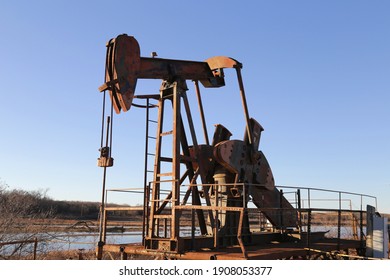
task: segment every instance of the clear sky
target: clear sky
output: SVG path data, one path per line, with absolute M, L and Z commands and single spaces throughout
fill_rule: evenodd
M 378 196 L 379 211 L 390 213 L 390 1 L 333 0 L 321 1 L 206 1 L 202 0 L 190 1 L 46 1 L 2 1 L 0 12 L 0 145 L 1 149 L 0 180 L 13 188 L 21 188 L 29 190 L 48 189 L 48 195 L 54 199 L 100 201 L 102 170 L 96 166 L 100 142 L 101 96 L 97 89 L 104 81 L 105 43 L 123 32 L 134 36 L 139 42 L 142 56 L 148 56 L 155 50 L 160 57 L 202 61 L 216 55 L 230 56 L 243 63 L 243 74 L 250 115 L 259 121 L 265 129 L 262 135 L 261 150 L 266 154 L 278 185 L 306 186 L 363 193 Z M 143 187 L 144 111 L 133 108 L 127 113 L 115 117 L 113 158 L 116 166 L 109 170 L 107 183 L 109 188 Z M 233 138 L 241 139 L 244 132 L 244 120 L 236 83 L 231 74 L 227 73 L 227 87 L 214 91 L 202 90 L 210 134 L 215 123 L 222 123 L 233 132 Z M 158 82 L 139 83 L 136 93 L 158 93 Z M 135 197 L 127 197 L 124 202 L 133 203 Z

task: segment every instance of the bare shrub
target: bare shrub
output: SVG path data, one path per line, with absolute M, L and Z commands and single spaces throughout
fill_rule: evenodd
M 32 254 L 34 247 L 34 243 L 28 243 L 6 244 L 17 241 L 39 240 L 37 249 L 37 253 L 43 252 L 48 248 L 43 239 L 48 237 L 48 232 L 44 238 L 45 227 L 35 225 L 36 219 L 44 219 L 53 218 L 53 212 L 47 207 L 50 203 L 46 203 L 50 200 L 46 195 L 46 191 L 36 191 L 14 190 L 10 190 L 7 184 L 0 181 L 0 242 L 3 246 L 0 246 L 0 259 L 20 259 Z

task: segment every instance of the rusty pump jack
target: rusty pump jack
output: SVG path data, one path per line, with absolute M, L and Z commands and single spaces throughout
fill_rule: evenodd
M 143 245 L 146 250 L 176 253 L 207 247 L 217 248 L 239 244 L 245 256 L 245 245 L 253 243 L 247 211 L 248 201 L 252 201 L 275 227 L 282 230 L 288 227 L 295 227 L 297 223 L 296 211 L 276 188 L 271 169 L 264 154 L 259 149 L 260 138 L 263 127 L 249 115 L 241 72 L 242 64 L 234 59 L 222 56 L 212 57 L 204 62 L 141 57 L 139 45 L 134 37 L 123 34 L 107 42 L 107 50 L 105 83 L 98 89 L 102 92 L 108 90 L 113 108 L 116 113 L 129 111 L 135 98 L 153 99 L 157 100 L 158 114 L 153 180 L 145 185 Z M 231 132 L 222 125 L 217 124 L 211 145 L 209 142 L 200 93 L 199 81 L 206 89 L 225 86 L 224 71 L 228 67 L 236 70 L 240 94 L 246 121 L 245 135 L 243 140 L 230 140 Z M 199 104 L 200 114 L 206 144 L 198 144 L 187 95 L 187 87 L 186 80 L 193 80 Z M 135 90 L 138 79 L 161 79 L 160 95 L 135 95 Z M 186 211 L 192 213 L 191 238 L 181 235 L 181 219 Z M 109 145 L 102 145 L 98 165 L 105 168 L 113 165 Z M 170 101 L 172 108 L 172 122 L 165 121 L 166 101 Z M 170 157 L 164 149 L 163 138 L 171 135 Z M 187 118 L 188 129 L 185 129 L 184 114 Z M 107 144 L 109 137 L 110 128 L 107 128 Z M 199 231 L 199 235 L 195 236 L 195 226 Z M 172 130 L 165 131 L 167 123 Z M 105 244 L 101 239 L 100 248 Z M 189 130 L 190 139 L 186 134 Z M 102 207 L 104 202 L 103 190 Z

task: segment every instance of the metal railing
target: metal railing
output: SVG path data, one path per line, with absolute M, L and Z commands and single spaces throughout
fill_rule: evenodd
M 37 238 L 33 238 L 35 239 L 27 240 L 21 240 L 17 241 L 3 242 L 0 243 L 0 248 L 4 246 L 12 245 L 16 245 L 21 244 L 19 245 L 28 244 L 34 244 L 33 249 L 33 260 L 36 260 L 37 254 L 38 242 L 39 242 Z
M 354 239 L 360 238 L 361 248 L 364 246 L 364 220 L 365 208 L 369 201 L 377 208 L 377 198 L 374 196 L 358 193 L 306 187 L 280 186 L 275 187 L 280 190 L 281 198 L 285 197 L 291 205 L 293 209 L 289 208 L 281 207 L 282 204 L 271 207 L 253 207 L 251 198 L 248 194 L 248 188 L 263 188 L 262 186 L 254 184 L 241 184 L 182 184 L 180 188 L 187 188 L 187 191 L 180 191 L 180 195 L 178 198 L 181 202 L 180 204 L 170 203 L 170 208 L 174 208 L 178 211 L 189 211 L 193 214 L 185 217 L 191 217 L 191 237 L 194 242 L 195 238 L 195 232 L 199 233 L 199 230 L 195 230 L 196 225 L 194 211 L 200 210 L 211 215 L 210 220 L 219 220 L 216 218 L 229 212 L 239 212 L 239 217 L 236 227 L 236 237 L 244 256 L 246 256 L 245 246 L 242 239 L 244 230 L 250 225 L 244 225 L 243 221 L 245 213 L 251 212 L 260 214 L 269 211 L 274 211 L 283 217 L 282 213 L 288 211 L 293 215 L 297 215 L 297 226 L 301 239 L 306 238 L 307 246 L 310 249 L 314 225 L 319 225 L 312 221 L 322 213 L 327 215 L 332 214 L 332 217 L 337 217 L 337 246 L 339 249 L 342 238 L 341 233 L 342 225 L 346 223 L 346 217 L 352 217 L 352 228 L 359 227 L 359 234 L 354 232 Z M 144 238 L 147 232 L 150 209 L 150 203 L 151 185 L 149 184 L 146 195 L 143 189 L 112 189 L 107 191 L 134 193 L 144 194 L 144 199 L 145 205 L 136 210 L 143 210 L 143 226 L 142 237 Z M 207 205 L 204 199 L 201 205 L 192 205 L 190 197 L 193 195 L 188 193 L 192 187 L 195 187 L 214 191 L 213 198 L 208 201 L 215 200 L 211 205 Z M 241 201 L 241 206 L 234 207 L 230 206 L 222 206 L 221 202 L 228 197 L 223 198 L 219 195 L 222 187 L 228 187 L 235 190 Z M 134 210 L 134 207 L 106 207 L 104 213 L 104 238 L 107 219 L 107 211 L 125 211 Z M 212 233 L 214 240 L 214 246 L 218 248 L 218 233 L 219 227 L 217 222 L 210 222 L 213 228 Z M 286 229 L 283 225 L 283 219 L 281 223 L 280 233 L 284 233 Z M 324 198 L 324 194 L 329 196 L 336 195 L 337 197 Z M 322 207 L 317 207 L 319 202 L 323 203 Z M 348 208 L 344 207 L 345 202 L 348 202 Z M 328 207 L 326 203 L 336 207 Z M 260 230 L 263 225 L 259 225 Z M 165 191 L 168 195 L 169 190 Z M 331 220 L 334 224 L 335 219 Z

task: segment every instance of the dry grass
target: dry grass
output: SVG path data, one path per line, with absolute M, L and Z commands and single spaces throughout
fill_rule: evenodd
M 36 256 L 38 260 L 92 260 L 96 259 L 95 251 L 93 250 L 60 250 L 56 251 L 50 251 L 44 254 Z
M 37 258 L 39 260 L 96 260 L 96 255 L 95 250 L 63 250 L 61 251 L 51 251 L 43 255 L 39 255 Z M 105 252 L 103 255 L 103 260 L 120 260 L 120 253 L 109 253 Z M 128 258 L 130 260 L 151 260 L 156 258 L 152 256 L 134 255 L 129 255 Z

